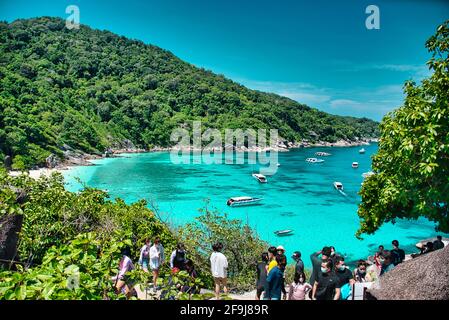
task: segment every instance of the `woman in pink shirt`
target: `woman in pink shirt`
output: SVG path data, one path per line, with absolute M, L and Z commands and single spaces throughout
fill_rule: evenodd
M 290 286 L 288 297 L 288 300 L 305 300 L 305 298 L 306 294 L 313 288 L 310 284 L 305 282 L 305 275 L 302 271 L 301 273 L 295 273 L 294 280 L 294 281 Z

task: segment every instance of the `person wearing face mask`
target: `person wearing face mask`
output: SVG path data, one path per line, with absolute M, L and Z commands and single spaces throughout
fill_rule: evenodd
M 330 259 L 322 260 L 321 268 L 313 287 L 312 294 L 312 300 L 339 300 L 341 292 L 340 286 L 340 282 L 338 278 L 332 271 L 332 262 Z
M 340 256 L 336 256 L 335 261 L 335 266 L 334 271 L 339 281 L 339 283 L 341 290 L 341 297 L 339 297 L 343 300 L 347 300 L 350 295 L 352 286 L 355 282 L 353 278 L 353 274 L 345 264 L 345 262 L 344 257 Z
M 288 300 L 305 300 L 306 295 L 308 291 L 309 291 L 313 288 L 312 287 L 309 283 L 305 282 L 305 275 L 303 271 L 299 272 L 296 272 L 294 277 L 294 281 L 290 286 L 288 296 Z
M 352 272 L 346 266 L 344 257 L 340 256 L 337 256 L 335 260 L 335 274 L 339 279 L 340 283 L 340 287 L 341 286 L 348 284 L 348 283 L 352 285 L 355 281 L 353 278 Z
M 368 279 L 366 279 L 367 271 L 367 263 L 363 260 L 359 260 L 357 264 L 357 268 L 353 270 L 355 271 L 354 272 L 353 276 L 356 282 L 363 283 L 368 281 Z

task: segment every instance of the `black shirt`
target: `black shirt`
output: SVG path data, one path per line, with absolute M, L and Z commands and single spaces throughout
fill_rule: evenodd
M 257 288 L 262 288 L 266 287 L 267 281 L 267 269 L 266 271 L 267 264 L 263 262 L 259 262 L 256 267 L 257 271 L 257 280 L 256 284 Z
M 339 278 L 332 272 L 323 274 L 320 270 L 317 276 L 316 282 L 318 282 L 315 297 L 318 300 L 333 300 L 335 293 L 335 288 L 341 288 Z
M 396 249 L 392 249 L 391 252 L 393 256 L 393 263 L 395 266 L 400 263 L 402 263 L 405 258 L 405 253 L 403 249 L 398 248 Z
M 304 264 L 302 260 L 300 259 L 299 259 L 296 264 L 295 268 L 295 272 L 298 273 L 303 273 L 304 271 Z
M 350 279 L 353 279 L 353 275 L 352 273 L 349 269 L 345 268 L 344 271 L 337 270 L 335 271 L 335 275 L 338 277 L 340 286 L 341 287 L 349 282 Z
M 435 251 L 436 250 L 444 248 L 444 244 L 443 242 L 439 240 L 435 240 L 433 243 L 433 247 Z

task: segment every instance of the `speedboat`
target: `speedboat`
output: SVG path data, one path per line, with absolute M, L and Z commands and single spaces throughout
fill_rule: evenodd
M 361 154 L 363 154 L 367 151 L 363 148 L 359 150 L 360 155 Z
M 359 163 L 357 162 L 353 162 L 352 164 L 352 168 L 358 168 L 359 167 Z
M 343 184 L 340 182 L 335 182 L 333 183 L 335 188 L 335 189 L 343 191 Z
M 267 179 L 264 175 L 260 174 L 253 174 L 251 175 L 261 183 L 267 183 Z
M 325 161 L 323 159 L 313 158 L 308 158 L 307 157 L 306 162 L 313 163 L 321 163 Z
M 273 232 L 278 236 L 287 236 L 292 234 L 293 232 L 293 230 L 288 229 L 286 230 L 280 230 Z
M 238 206 L 251 205 L 261 201 L 263 199 L 261 198 L 256 198 L 245 196 L 241 196 L 243 197 L 233 197 L 228 200 L 227 203 L 228 206 Z
M 280 163 L 277 163 L 277 167 L 280 167 Z
M 370 176 L 374 175 L 375 173 L 371 171 L 367 172 L 366 172 L 362 174 L 362 177 L 365 179 Z
M 318 156 L 329 156 L 332 154 L 325 152 L 316 152 L 315 155 Z

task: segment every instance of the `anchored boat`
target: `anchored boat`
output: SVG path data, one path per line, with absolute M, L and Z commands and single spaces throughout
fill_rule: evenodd
M 335 182 L 333 183 L 335 188 L 335 189 L 343 191 L 344 187 L 343 189 L 343 184 L 340 182 Z
M 267 183 L 267 179 L 264 175 L 260 174 L 253 174 L 251 175 L 261 183 Z
M 367 151 L 363 148 L 359 150 L 360 155 L 361 154 L 363 154 Z
M 321 163 L 325 161 L 323 159 L 313 158 L 308 158 L 307 157 L 306 162 L 313 163 Z
M 352 168 L 358 168 L 359 167 L 359 163 L 357 162 L 353 162 L 352 164 Z
M 325 152 L 316 152 L 315 155 L 318 156 L 329 156 L 332 154 Z
M 227 205 L 232 207 L 233 206 L 240 206 L 251 205 L 259 202 L 263 199 L 261 198 L 256 198 L 245 196 L 241 196 L 243 197 L 234 197 L 230 198 L 227 202 Z
M 273 232 L 278 236 L 285 236 L 292 235 L 293 231 L 293 230 L 288 229 L 286 230 L 280 230 Z

